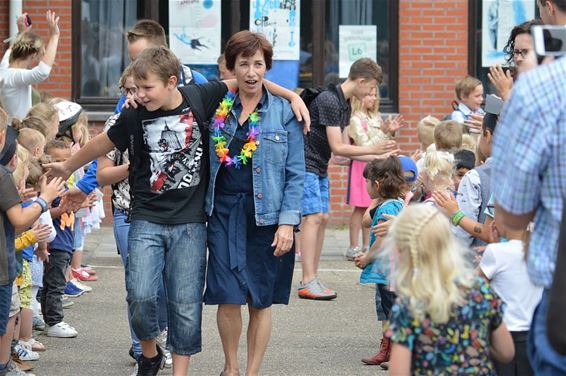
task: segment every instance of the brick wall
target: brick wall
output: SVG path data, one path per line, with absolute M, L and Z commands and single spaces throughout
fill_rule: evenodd
M 468 31 L 467 27 L 468 13 L 468 0 L 441 1 L 419 0 L 401 0 L 399 6 L 399 110 L 407 122 L 407 127 L 400 130 L 397 140 L 404 154 L 409 155 L 419 147 L 416 132 L 417 122 L 426 115 L 436 116 L 441 119 L 451 111 L 450 103 L 454 98 L 454 87 L 457 80 L 467 74 L 468 50 Z M 331 224 L 340 225 L 348 223 L 351 208 L 345 204 L 347 189 L 348 167 L 334 165 L 329 168 L 329 176 L 331 180 Z
M 399 134 L 397 138 L 404 153 L 409 154 L 418 147 L 416 132 L 416 124 L 419 119 L 430 114 L 441 118 L 450 112 L 450 103 L 454 96 L 453 92 L 455 81 L 467 73 L 468 45 L 467 21 L 468 17 L 468 2 L 464 0 L 441 1 L 419 0 L 400 0 L 399 31 L 399 112 L 403 114 L 408 124 Z M 24 0 L 23 10 L 29 13 L 33 21 L 33 29 L 41 35 L 46 35 L 45 11 L 52 8 L 60 17 L 61 38 L 55 66 L 49 80 L 37 87 L 51 92 L 55 95 L 67 98 L 71 97 L 71 0 Z M 331 224 L 336 225 L 346 224 L 349 220 L 351 208 L 344 204 L 347 191 L 348 167 L 331 165 L 329 171 L 331 183 Z M 8 35 L 8 0 L 1 0 L 0 5 L 0 36 Z M 100 131 L 102 124 L 94 124 L 90 132 L 94 135 Z M 4 46 L 0 46 L 0 52 L 4 52 Z M 107 201 L 107 213 L 110 213 Z

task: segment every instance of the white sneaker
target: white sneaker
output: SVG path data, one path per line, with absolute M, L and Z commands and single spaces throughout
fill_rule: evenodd
M 137 361 L 134 367 L 133 374 L 132 372 L 131 376 L 137 376 L 138 374 L 138 364 Z
M 14 352 L 17 354 L 19 359 L 23 361 L 34 361 L 39 360 L 40 357 L 38 353 L 27 349 L 20 344 L 18 343 L 14 348 Z
M 75 337 L 79 334 L 75 329 L 64 322 L 61 322 L 57 324 L 52 326 L 47 326 L 47 336 L 51 337 L 66 338 L 70 338 Z
M 354 261 L 355 257 L 358 253 L 362 252 L 362 248 L 361 248 L 358 246 L 354 247 L 349 248 L 347 251 L 346 251 L 344 256 L 346 260 L 350 261 Z
M 77 287 L 85 292 L 90 292 L 93 290 L 92 287 L 86 285 L 82 283 L 77 279 L 73 279 L 71 282 Z

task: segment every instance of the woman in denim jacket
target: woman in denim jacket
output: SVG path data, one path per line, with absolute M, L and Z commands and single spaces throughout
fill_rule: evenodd
M 239 90 L 235 93 L 229 92 L 219 107 L 210 125 L 210 154 L 211 174 L 206 200 L 206 210 L 209 217 L 208 228 L 208 245 L 209 251 L 207 285 L 204 299 L 206 304 L 218 304 L 217 321 L 225 356 L 225 363 L 222 375 L 239 375 L 237 351 L 242 328 L 241 306 L 247 304 L 249 311 L 247 375 L 257 375 L 271 334 L 271 304 L 288 304 L 294 266 L 293 229 L 300 221 L 300 211 L 305 166 L 302 127 L 295 118 L 288 102 L 266 90 L 262 83 L 265 72 L 272 66 L 272 47 L 262 35 L 243 30 L 229 39 L 225 52 L 227 66 L 236 76 Z

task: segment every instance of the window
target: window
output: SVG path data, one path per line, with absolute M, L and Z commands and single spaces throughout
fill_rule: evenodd
M 119 93 L 118 82 L 122 72 L 129 63 L 126 48 L 125 32 L 135 23 L 138 15 L 138 3 L 134 0 L 81 0 L 80 5 L 73 8 L 73 14 L 74 26 L 78 23 L 80 32 L 74 27 L 73 38 L 78 34 L 80 38 L 78 51 L 74 42 L 73 60 L 74 64 L 73 71 L 74 82 L 73 89 L 73 95 L 76 100 L 88 108 L 88 103 L 116 103 Z
M 393 104 L 395 96 L 391 91 L 392 84 L 396 86 L 397 80 L 397 65 L 391 55 L 396 55 L 398 39 L 393 37 L 397 34 L 390 29 L 396 26 L 398 17 L 391 18 L 392 10 L 393 2 L 386 0 L 327 0 L 326 5 L 326 31 L 324 43 L 324 84 L 330 83 L 339 80 L 339 25 L 377 25 L 377 62 L 382 68 L 384 75 L 384 80 L 379 89 L 381 100 L 381 112 L 391 112 L 395 111 Z M 396 21 L 390 23 L 391 19 Z

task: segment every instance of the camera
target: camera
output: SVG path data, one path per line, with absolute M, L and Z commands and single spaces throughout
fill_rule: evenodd
M 531 30 L 534 42 L 535 53 L 539 56 L 550 56 L 559 57 L 566 54 L 566 26 L 546 25 L 541 26 L 533 26 Z

